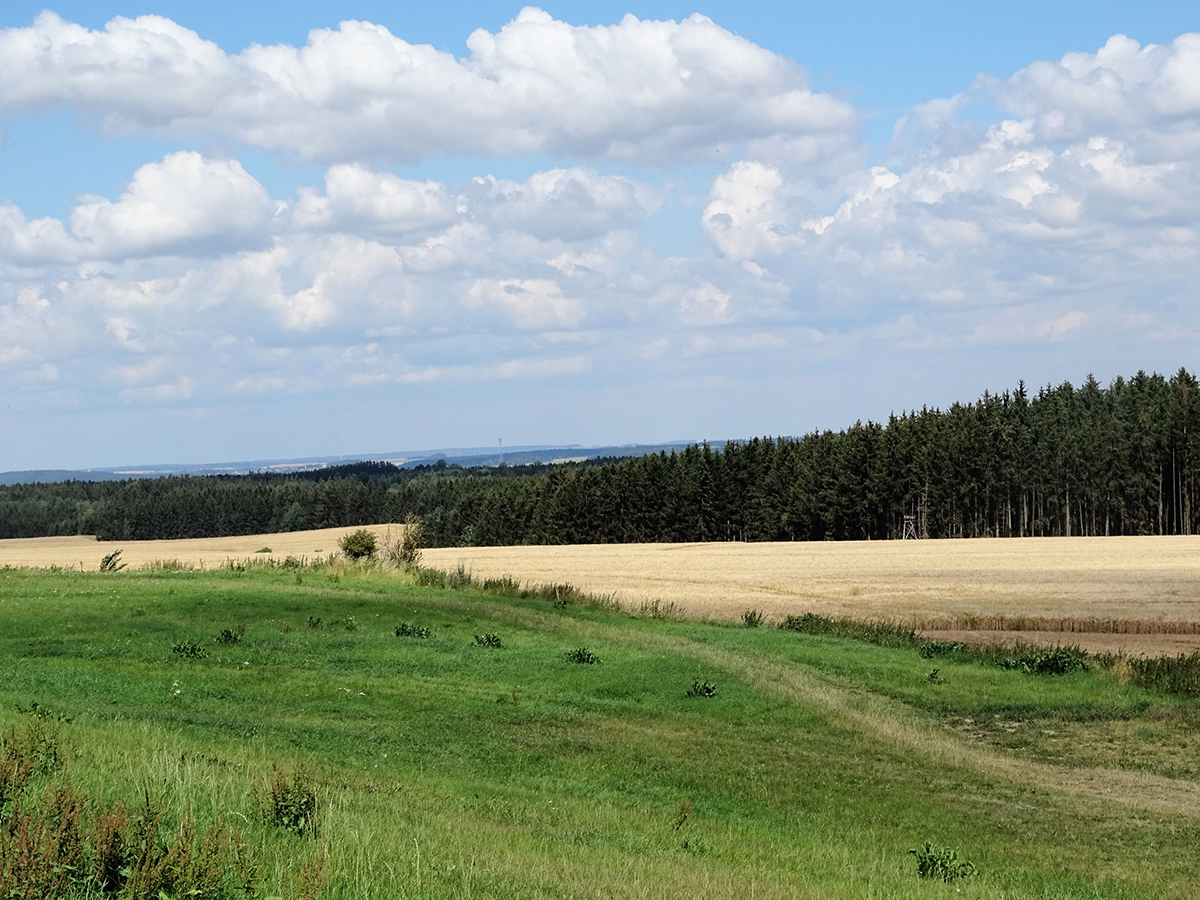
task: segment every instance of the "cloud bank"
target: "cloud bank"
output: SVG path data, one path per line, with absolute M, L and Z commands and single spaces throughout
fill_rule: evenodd
M 930 99 L 897 121 L 891 146 L 872 165 L 857 133 L 863 115 L 843 100 L 810 89 L 801 67 L 702 18 L 577 28 L 530 7 L 497 33 L 475 31 L 462 60 L 359 21 L 311 33 L 305 47 L 252 47 L 233 55 L 165 18 L 117 19 L 92 32 L 45 12 L 30 27 L 0 31 L 0 108 L 9 116 L 73 105 L 111 134 L 219 135 L 235 144 L 323 162 L 324 180 L 275 197 L 235 158 L 190 149 L 145 162 L 114 197 L 84 195 L 64 218 L 29 218 L 12 202 L 0 203 L 0 375 L 23 407 L 87 405 L 102 392 L 134 406 L 188 405 L 200 397 L 256 397 L 457 383 L 669 378 L 702 386 L 713 373 L 800 372 L 808 362 L 899 354 L 1077 345 L 1084 370 L 1089 342 L 1152 345 L 1189 339 L 1200 331 L 1200 34 L 1149 47 L 1117 35 L 1095 52 L 1033 63 L 1008 78 L 982 77 L 954 97 Z M 466 177 L 459 181 L 401 176 L 388 164 L 454 156 L 550 160 L 522 178 Z M 696 236 L 684 254 L 655 249 L 683 221 Z M 705 177 L 699 199 L 681 183 Z

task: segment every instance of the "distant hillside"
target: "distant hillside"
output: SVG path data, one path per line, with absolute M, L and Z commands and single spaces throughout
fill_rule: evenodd
M 421 465 L 430 465 L 442 460 L 465 467 L 576 461 L 603 457 L 632 456 L 681 450 L 693 442 L 679 441 L 662 444 L 639 444 L 587 447 L 580 445 L 552 446 L 548 445 L 516 446 L 502 451 L 498 448 L 453 448 L 442 450 L 396 451 L 384 453 L 194 464 L 139 464 L 81 470 L 51 469 L 0 472 L 0 485 L 6 485 L 76 481 L 105 481 L 183 476 L 234 475 L 293 472 L 322 469 L 362 461 L 385 460 L 402 467 L 412 468 Z M 712 446 L 724 446 L 723 440 Z

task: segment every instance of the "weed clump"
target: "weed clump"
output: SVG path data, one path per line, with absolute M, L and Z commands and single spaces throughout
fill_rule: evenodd
M 197 659 L 205 657 L 207 654 L 206 650 L 196 641 L 189 640 L 187 641 L 176 641 L 172 646 L 172 652 L 184 658 L 191 659 Z
M 741 619 L 742 623 L 745 627 L 752 628 L 758 628 L 764 623 L 765 617 L 761 610 L 752 609 L 748 609 L 742 613 Z
M 45 718 L 34 716 L 22 726 L 9 728 L 0 738 L 0 825 L 4 822 L 8 806 L 17 802 L 18 796 L 33 778 L 49 774 L 60 769 L 64 761 L 60 735 L 57 727 Z
M 977 868 L 972 864 L 958 859 L 957 851 L 950 848 L 934 848 L 928 840 L 919 849 L 911 849 L 907 852 L 916 856 L 918 877 L 937 880 L 947 883 L 977 875 Z
M 493 633 L 487 633 L 474 636 L 474 641 L 477 646 L 485 647 L 493 649 L 498 649 L 502 647 L 502 641 L 499 636 Z
M 918 647 L 921 640 L 912 629 L 886 621 L 862 621 L 846 618 L 833 618 L 813 613 L 806 613 L 799 615 L 788 615 L 779 628 L 805 634 L 857 640 L 885 647 L 903 648 Z
M 718 692 L 717 686 L 713 683 L 706 680 L 702 681 L 698 679 L 694 679 L 691 686 L 686 693 L 687 698 L 713 698 L 717 696 Z
M 86 811 L 96 808 L 96 801 L 81 794 L 64 779 L 59 786 L 46 789 L 39 802 L 15 805 L 12 814 L 0 822 L 0 896 L 17 900 L 39 900 L 44 897 L 121 896 L 141 900 L 166 897 L 222 898 L 227 896 L 229 850 L 232 835 L 222 820 L 202 832 L 188 813 L 174 832 L 162 835 L 162 807 L 147 796 L 144 808 L 131 812 L 122 802 L 85 819 Z
M 244 635 L 246 626 L 242 625 L 234 629 L 226 628 L 221 631 L 216 639 L 216 643 L 230 645 L 239 643 Z
M 1089 655 L 1078 647 L 1066 647 L 1058 646 L 1049 648 L 1028 646 L 1019 644 L 1002 655 L 997 664 L 1002 668 L 1037 675 L 1063 675 L 1088 669 Z
M 305 765 L 299 764 L 287 771 L 273 769 L 269 777 L 265 796 L 255 796 L 265 821 L 274 826 L 305 836 L 313 836 L 317 831 L 320 813 L 318 784 L 314 773 Z
M 582 646 L 569 651 L 565 654 L 567 661 L 573 663 L 591 665 L 597 664 L 601 661 L 598 656 L 586 647 Z
M 1200 651 L 1171 657 L 1152 658 L 1142 657 L 1135 657 L 1127 659 L 1128 668 L 1134 683 L 1144 688 L 1182 695 L 1200 695 Z
M 375 556 L 377 549 L 377 539 L 375 534 L 367 529 L 359 529 L 342 537 L 339 542 L 339 546 L 343 554 L 348 558 L 353 560 L 370 559 Z
M 395 628 L 394 633 L 396 637 L 409 637 L 421 639 L 428 639 L 431 635 L 431 630 L 425 626 L 420 626 L 404 622 Z

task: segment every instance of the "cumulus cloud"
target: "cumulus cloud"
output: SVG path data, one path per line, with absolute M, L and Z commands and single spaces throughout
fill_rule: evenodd
M 29 218 L 13 204 L 0 204 L 0 371 L 27 392 L 114 390 L 128 404 L 181 404 L 202 398 L 482 380 L 601 377 L 608 366 L 633 374 L 742 358 L 743 366 L 797 364 L 805 355 L 920 348 L 933 353 L 1003 344 L 1082 343 L 1106 334 L 1150 341 L 1189 339 L 1200 331 L 1194 284 L 1200 283 L 1200 144 L 1188 143 L 1197 127 L 1194 35 L 1154 48 L 1115 38 L 1099 51 L 1031 65 L 1007 80 L 981 79 L 958 96 L 924 103 L 901 119 L 885 164 L 828 169 L 829 148 L 853 129 L 854 111 L 806 90 L 800 69 L 696 16 L 677 24 L 626 19 L 611 28 L 576 28 L 529 9 L 497 34 L 473 34 L 466 60 L 407 44 L 382 29 L 356 22 L 313 34 L 305 48 L 251 48 L 233 57 L 165 19 L 118 20 L 94 33 L 43 15 L 33 27 L 0 33 L 0 107 L 39 109 L 66 102 L 97 109 L 110 130 L 211 129 L 273 149 L 312 147 L 312 158 L 332 157 L 321 183 L 275 199 L 237 162 L 184 151 L 140 167 L 117 196 L 84 196 L 66 219 Z M 521 180 L 484 175 L 455 184 L 394 174 L 363 158 L 458 153 L 571 153 L 600 163 L 549 168 Z M 677 191 L 605 170 L 605 158 L 656 164 L 725 142 L 742 148 L 714 182 L 698 216 Z M 693 220 L 702 242 L 669 255 L 656 250 L 653 213 L 670 204 Z M 980 125 L 970 119 L 987 103 L 994 114 Z M 219 105 L 194 82 L 218 86 Z
M 0 109 L 37 111 L 68 104 L 97 117 L 109 133 L 212 131 L 244 143 L 311 160 L 417 160 L 434 155 L 544 154 L 668 163 L 757 140 L 836 149 L 857 125 L 857 112 L 847 102 L 810 89 L 799 66 L 696 15 L 681 21 L 642 21 L 630 15 L 612 26 L 572 26 L 530 6 L 495 34 L 479 29 L 468 37 L 469 56 L 461 60 L 427 45 L 413 45 L 370 22 L 346 21 L 336 30 L 314 29 L 304 47 L 252 45 L 234 56 L 170 20 L 155 16 L 112 19 L 102 31 L 88 30 L 45 11 L 29 27 L 0 30 Z
M 441 183 L 403 179 L 388 173 L 380 173 L 358 164 L 340 164 L 330 167 L 325 176 L 326 191 L 323 196 L 310 188 L 302 188 L 292 216 L 292 225 L 301 229 L 353 231 L 363 229 L 387 234 L 400 235 L 448 225 L 460 216 L 454 199 Z
M 544 240 L 556 239 L 575 240 L 593 237 L 621 229 L 635 227 L 658 206 L 658 199 L 647 185 L 619 176 L 603 176 L 590 169 L 576 167 L 538 172 L 522 183 L 488 177 L 475 179 L 467 190 L 467 195 L 483 220 L 497 229 L 522 231 Z
M 968 95 L 922 104 L 897 123 L 894 166 L 866 169 L 842 178 L 842 200 L 826 214 L 814 216 L 802 183 L 776 164 L 741 160 L 715 180 L 700 223 L 715 247 L 726 259 L 763 272 L 817 314 L 857 319 L 872 309 L 916 308 L 965 340 L 1004 336 L 1013 340 L 1062 340 L 1111 317 L 1114 310 L 1183 303 L 1200 272 L 1200 140 L 1200 94 L 1186 74 L 1200 67 L 1200 36 L 1186 35 L 1169 45 L 1142 47 L 1119 35 L 1094 54 L 1071 54 L 1057 62 L 1035 63 L 1005 81 L 983 78 L 972 88 L 971 102 L 992 104 L 997 120 L 982 129 L 963 118 Z M 982 307 L 1002 307 L 1004 314 L 950 312 Z M 1093 310 L 1078 308 L 1083 296 Z
M 49 218 L 27 221 L 22 212 L 10 203 L 0 204 L 0 257 L 27 262 L 75 262 L 87 259 L 119 260 L 124 258 L 166 255 L 209 256 L 268 243 L 268 231 L 277 208 L 263 187 L 235 160 L 212 160 L 194 152 L 179 152 L 140 167 L 116 201 L 87 194 L 72 211 L 68 228 L 59 220 Z

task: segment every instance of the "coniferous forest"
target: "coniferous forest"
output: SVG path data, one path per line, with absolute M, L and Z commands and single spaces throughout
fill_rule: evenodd
M 464 468 L 440 464 L 404 469 L 384 463 L 362 463 L 301 473 L 0 486 L 0 538 L 94 533 L 102 540 L 204 537 L 402 521 L 411 514 L 421 517 L 429 546 L 629 542 L 848 540 L 899 538 L 909 515 L 922 536 L 934 538 L 1195 533 L 1200 522 L 1200 384 L 1182 368 L 1171 379 L 1143 373 L 1103 386 L 1090 376 L 1082 386 L 1044 387 L 1031 396 L 1023 387 L 942 409 L 925 409 L 796 438 L 765 438 L 729 443 L 720 451 L 696 445 L 678 453 L 557 465 Z

